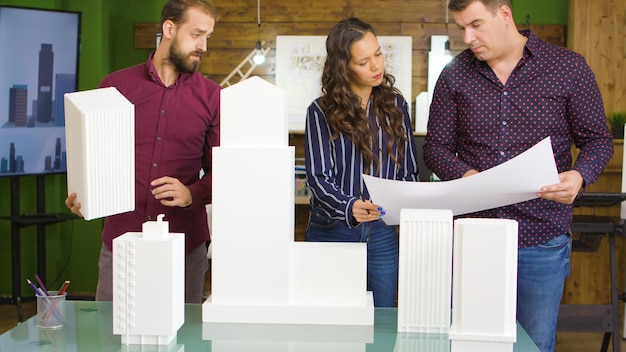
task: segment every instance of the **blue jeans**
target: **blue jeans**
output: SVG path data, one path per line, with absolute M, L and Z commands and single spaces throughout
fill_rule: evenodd
M 570 235 L 564 234 L 553 239 L 542 245 L 526 248 L 519 248 L 518 255 L 517 320 L 524 328 L 542 352 L 554 351 L 555 346 L 557 317 L 564 286 L 564 282 L 570 272 L 570 257 L 572 242 Z
M 398 265 L 399 247 L 397 230 L 395 226 L 388 226 L 381 220 L 363 223 L 353 228 L 348 228 L 345 222 L 328 218 L 324 213 L 314 208 L 311 212 L 307 228 L 306 241 L 317 242 L 367 242 L 367 290 L 373 292 L 374 303 L 375 307 L 394 307 L 396 303 L 398 280 Z

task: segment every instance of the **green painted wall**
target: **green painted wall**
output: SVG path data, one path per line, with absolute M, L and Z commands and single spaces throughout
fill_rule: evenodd
M 526 15 L 530 16 L 530 24 L 560 24 L 567 25 L 568 19 L 568 0 L 512 0 L 513 12 L 516 23 L 526 23 Z
M 111 35 L 109 46 L 110 50 L 111 69 L 116 70 L 133 65 L 145 62 L 151 51 L 150 49 L 134 49 L 134 22 L 160 22 L 160 10 L 167 0 L 142 0 L 122 1 L 118 0 L 113 2 L 115 4 L 111 9 L 111 24 L 113 24 L 110 31 Z
M 0 0 L 0 5 L 75 11 L 81 12 L 81 53 L 79 63 L 79 90 L 95 89 L 103 76 L 115 70 L 143 62 L 147 59 L 150 49 L 133 49 L 134 22 L 158 22 L 160 18 L 160 9 L 167 0 Z M 100 238 L 102 220 L 75 220 L 46 226 L 47 281 L 50 287 L 59 287 L 63 280 L 71 280 L 70 293 L 89 294 L 94 293 L 97 281 L 97 262 L 101 243 Z M 21 278 L 23 295 L 31 295 L 30 289 L 25 282 L 26 278 L 33 278 L 37 270 L 36 259 L 36 226 L 21 229 L 21 243 L 22 271 Z M 0 296 L 10 296 L 12 291 L 11 281 L 12 277 L 10 228 L 10 221 L 0 220 Z M 46 193 L 46 213 L 69 213 L 63 202 L 67 195 L 67 180 L 64 174 L 44 176 Z M 32 176 L 19 177 L 20 189 L 20 213 L 36 213 L 36 177 Z M 0 216 L 9 216 L 11 212 L 10 205 L 10 179 L 0 177 Z
M 160 10 L 166 0 L 0 0 L 0 5 L 20 6 L 38 8 L 77 11 L 82 12 L 82 33 L 79 78 L 79 90 L 95 89 L 101 78 L 109 72 L 145 61 L 151 50 L 133 48 L 134 22 L 159 22 Z M 62 280 L 71 280 L 70 293 L 94 293 L 97 281 L 97 263 L 100 246 L 101 220 L 75 220 L 48 226 L 46 234 L 47 242 L 47 268 L 48 285 L 54 288 L 60 286 Z M 531 24 L 567 24 L 567 0 L 513 0 L 513 10 L 517 23 L 525 23 L 527 13 L 531 18 Z M 11 296 L 11 256 L 10 223 L 0 219 L 0 296 Z M 31 227 L 22 229 L 22 293 L 30 295 L 30 288 L 25 285 L 26 277 L 33 278 L 36 271 L 36 228 Z M 45 175 L 46 199 L 46 212 L 68 212 L 63 203 L 67 194 L 66 175 Z M 36 177 L 20 177 L 20 195 L 21 213 L 36 213 Z M 8 178 L 0 178 L 0 216 L 10 216 L 10 183 Z
M 76 220 L 46 226 L 47 281 L 51 288 L 59 287 L 62 281 L 68 279 L 72 281 L 70 290 L 76 292 L 94 292 L 97 279 L 97 261 L 100 245 L 101 220 L 88 221 Z M 95 88 L 102 76 L 109 72 L 110 61 L 108 43 L 108 32 L 101 29 L 108 27 L 109 15 L 109 0 L 0 0 L 0 4 L 5 5 L 73 11 L 81 12 L 81 53 L 79 61 L 79 90 L 83 90 Z M 36 261 L 36 226 L 22 228 L 21 235 L 22 274 L 20 279 L 23 295 L 31 295 L 30 289 L 24 281 L 27 277 L 32 279 L 37 270 Z M 11 281 L 12 277 L 10 228 L 10 221 L 0 220 L 0 296 L 10 296 L 12 291 Z M 45 184 L 46 212 L 55 213 L 63 212 L 69 213 L 63 202 L 67 194 L 66 178 L 65 174 L 44 176 Z M 36 213 L 36 176 L 19 177 L 20 189 L 20 213 Z M 0 216 L 10 216 L 10 179 L 0 177 Z

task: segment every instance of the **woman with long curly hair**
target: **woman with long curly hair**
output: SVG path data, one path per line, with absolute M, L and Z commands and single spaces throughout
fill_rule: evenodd
M 398 234 L 395 226 L 387 226 L 381 219 L 384 215 L 384 209 L 371 201 L 361 175 L 366 174 L 388 179 L 418 181 L 416 150 L 411 128 L 407 102 L 393 85 L 395 78 L 385 71 L 384 56 L 372 26 L 356 18 L 349 18 L 341 21 L 332 28 L 326 40 L 327 55 L 322 76 L 322 96 L 318 98 L 308 107 L 305 132 L 305 159 L 308 184 L 312 194 L 310 214 L 305 241 L 367 242 L 367 279 L 368 290 L 373 292 L 374 306 L 395 306 L 397 292 L 398 270 Z

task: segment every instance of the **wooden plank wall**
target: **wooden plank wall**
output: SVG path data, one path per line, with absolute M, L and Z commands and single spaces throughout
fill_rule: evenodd
M 602 95 L 606 112 L 618 110 L 626 110 L 626 49 L 626 2 L 622 0 L 569 0 L 568 47 L 584 56 L 596 76 Z M 577 304 L 592 303 L 610 303 L 610 278 L 608 248 L 608 242 L 605 238 L 597 252 L 589 253 L 573 253 L 571 260 L 571 274 L 565 286 L 564 302 Z M 615 153 L 608 166 L 597 183 L 589 187 L 589 191 L 602 192 L 621 192 L 623 140 L 615 140 Z M 617 236 L 618 294 L 625 292 L 624 279 L 626 264 L 626 244 L 623 238 Z M 620 210 L 619 205 L 608 208 L 595 210 L 595 214 L 602 215 L 619 216 Z M 592 214 L 592 209 L 577 209 L 577 213 Z M 624 310 L 620 308 L 620 316 Z
M 569 0 L 568 47 L 584 56 L 594 72 L 598 81 L 602 94 L 607 112 L 618 110 L 626 110 L 626 57 L 626 2 L 622 0 Z
M 426 90 L 427 80 L 427 55 L 430 48 L 430 36 L 450 34 L 451 38 L 451 51 L 458 52 L 465 48 L 461 34 L 450 15 L 450 23 L 446 26 L 446 0 L 426 1 L 388 0 L 383 1 L 341 0 L 320 0 L 316 1 L 290 2 L 279 0 L 261 0 L 261 26 L 260 37 L 271 49 L 264 64 L 254 69 L 253 74 L 273 83 L 275 75 L 275 40 L 277 35 L 327 35 L 330 29 L 341 19 L 352 16 L 356 16 L 373 25 L 378 36 L 413 36 L 412 85 L 412 97 L 405 97 L 412 102 L 416 95 Z M 219 19 L 213 37 L 209 42 L 209 52 L 202 58 L 200 71 L 211 79 L 219 83 L 254 49 L 258 34 L 257 17 L 257 2 L 252 0 L 219 1 Z M 161 29 L 157 23 L 136 23 L 135 28 L 135 48 L 153 48 L 155 44 L 155 33 Z M 565 27 L 561 25 L 537 25 L 532 27 L 540 37 L 560 45 L 565 45 Z

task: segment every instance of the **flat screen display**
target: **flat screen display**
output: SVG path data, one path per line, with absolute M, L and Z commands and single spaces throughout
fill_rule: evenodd
M 0 6 L 0 176 L 12 176 L 66 172 L 64 94 L 77 91 L 78 81 L 78 68 L 80 45 L 80 13 L 76 12 L 36 9 L 8 6 Z

